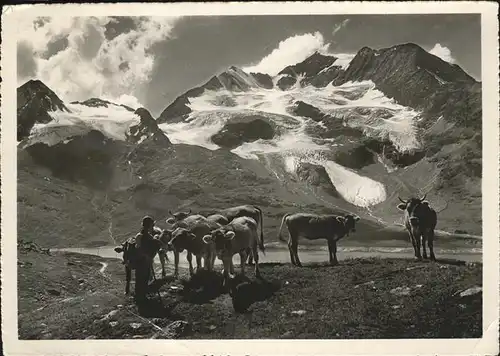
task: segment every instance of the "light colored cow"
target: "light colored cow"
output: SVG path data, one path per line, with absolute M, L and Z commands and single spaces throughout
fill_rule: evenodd
M 187 260 L 189 264 L 189 269 L 190 275 L 194 275 L 194 270 L 192 264 L 192 256 L 195 255 L 197 265 L 197 269 L 205 268 L 212 271 L 215 258 L 212 252 L 211 247 L 206 245 L 203 241 L 203 236 L 220 227 L 220 225 L 214 222 L 209 220 L 201 215 L 191 215 L 184 219 L 175 223 L 171 229 L 165 229 L 160 239 L 161 241 L 168 246 L 168 250 L 174 251 L 174 276 L 178 277 L 178 272 L 179 254 L 186 250 L 187 252 Z M 204 266 L 202 266 L 202 258 L 204 261 Z
M 255 261 L 255 273 L 257 278 L 261 278 L 259 267 L 259 259 L 257 247 L 263 250 L 263 246 L 259 244 L 257 228 L 258 224 L 255 220 L 249 217 L 243 216 L 234 219 L 226 225 L 212 231 L 204 236 L 203 240 L 207 246 L 213 245 L 216 257 L 223 261 L 224 269 L 224 282 L 227 283 L 230 277 L 230 274 L 234 274 L 234 268 L 232 259 L 235 254 L 240 254 L 240 262 L 241 274 L 245 275 L 245 265 L 247 257 L 251 253 Z
M 328 215 L 321 215 L 302 213 L 284 214 L 277 237 L 282 241 L 287 241 L 280 235 L 284 224 L 286 224 L 290 235 L 288 243 L 291 261 L 292 265 L 302 266 L 298 256 L 298 242 L 300 236 L 309 240 L 326 239 L 328 243 L 329 255 L 329 261 L 332 266 L 338 264 L 337 255 L 337 242 L 343 237 L 351 232 L 355 232 L 355 223 L 361 219 L 357 216 L 349 214 L 344 216 Z

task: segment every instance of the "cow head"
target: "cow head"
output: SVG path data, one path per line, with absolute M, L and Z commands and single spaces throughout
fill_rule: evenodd
M 189 250 L 196 238 L 196 236 L 188 230 L 184 228 L 176 228 L 171 234 L 171 238 L 167 245 L 169 250 L 174 250 L 178 252 L 182 252 L 186 249 Z
M 179 221 L 181 221 L 183 220 L 191 214 L 192 210 L 190 208 L 188 212 L 180 212 L 172 213 L 169 209 L 169 213 L 172 217 L 169 218 L 165 221 L 171 225 Z
M 117 253 L 122 253 L 122 264 L 126 265 L 127 266 L 132 265 L 135 260 L 135 253 L 137 252 L 135 248 L 135 244 L 130 242 L 128 240 L 124 242 L 119 246 L 115 247 L 114 250 Z
M 419 222 L 419 217 L 422 210 L 428 208 L 430 202 L 426 201 L 425 202 L 426 194 L 421 198 L 411 198 L 406 201 L 398 197 L 401 202 L 397 207 L 401 210 L 406 212 L 409 221 L 412 226 L 418 226 Z
M 156 237 L 160 242 L 162 246 L 163 249 L 168 251 L 172 251 L 171 246 L 169 246 L 169 242 L 170 242 L 172 238 L 172 234 L 174 230 L 166 229 L 159 234 L 160 235 L 155 235 L 155 239 Z
M 344 216 L 338 216 L 336 220 L 343 224 L 345 231 L 345 232 L 348 237 L 350 232 L 356 232 L 355 225 L 356 222 L 360 220 L 360 217 L 350 214 L 348 214 Z
M 232 231 L 223 228 L 221 229 L 217 229 L 213 231 L 210 235 L 206 235 L 202 238 L 205 244 L 214 244 L 217 257 L 222 260 L 223 257 L 226 251 L 229 251 L 231 247 L 231 241 L 235 238 L 235 233 Z

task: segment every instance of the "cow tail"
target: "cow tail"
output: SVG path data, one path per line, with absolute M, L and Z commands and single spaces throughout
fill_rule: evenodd
M 281 224 L 279 229 L 278 236 L 279 240 L 284 241 L 282 242 L 286 242 L 286 241 L 282 236 L 281 231 L 282 233 L 282 228 L 286 219 L 289 215 L 291 215 L 292 214 L 288 213 L 283 216 Z
M 260 238 L 260 242 L 259 247 L 260 249 L 264 254 L 265 250 L 264 244 L 263 229 L 263 217 L 262 210 L 258 207 L 254 207 L 259 211 L 260 221 L 261 233 Z

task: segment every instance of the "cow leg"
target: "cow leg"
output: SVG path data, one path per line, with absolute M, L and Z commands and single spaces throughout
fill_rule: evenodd
M 210 270 L 214 270 L 216 256 L 215 252 L 211 252 L 209 255 L 209 262 Z
M 302 267 L 302 265 L 298 256 L 298 238 L 294 238 L 296 239 L 292 240 L 292 247 L 293 253 L 295 257 L 295 261 L 297 266 Z
M 178 271 L 179 259 L 179 252 L 175 250 L 174 251 L 174 277 L 177 279 L 179 275 Z
M 423 233 L 421 236 L 421 240 L 422 246 L 423 252 L 422 250 L 423 259 L 427 259 L 426 243 L 427 238 L 426 237 L 426 233 Z
M 259 264 L 259 257 L 257 247 L 258 249 L 257 244 L 254 244 L 252 248 L 252 253 L 254 257 L 255 263 L 255 272 L 256 278 L 261 279 L 262 277 L 260 273 Z
M 162 267 L 162 278 L 165 278 L 166 276 L 166 271 L 165 266 L 167 257 L 166 256 L 166 252 L 160 252 L 159 255 L 160 262 Z
M 335 240 L 331 241 L 331 248 L 332 252 L 331 252 L 333 256 L 333 260 L 331 260 L 330 264 L 333 265 L 338 265 L 337 254 L 336 256 L 337 248 L 337 244 Z
M 194 269 L 192 263 L 192 253 L 188 251 L 187 254 L 187 259 L 189 266 L 189 272 L 191 276 L 194 274 Z
M 418 234 L 412 234 L 414 235 L 415 247 L 416 251 L 415 256 L 419 262 L 422 258 L 421 251 L 420 252 L 421 242 L 421 237 L 420 233 Z
M 331 239 L 327 239 L 328 250 L 329 254 L 329 261 L 330 265 L 333 265 L 333 256 L 332 247 L 333 241 Z
M 252 253 L 250 248 L 247 250 L 248 256 L 247 264 L 250 266 L 254 264 L 254 257 Z
M 298 256 L 298 237 L 299 236 L 290 234 L 289 242 L 288 243 L 291 259 L 292 264 L 300 267 L 302 266 Z
M 130 289 L 131 273 L 132 272 L 130 267 L 125 267 L 126 276 L 126 280 L 125 293 L 127 296 L 130 292 Z
M 295 258 L 295 256 L 293 252 L 292 243 L 292 239 L 291 236 L 288 242 L 288 245 L 290 256 L 291 261 L 292 265 L 296 265 Z
M 236 275 L 235 274 L 234 265 L 232 257 L 230 259 L 230 267 L 229 271 L 232 276 Z
M 203 256 L 199 255 L 194 256 L 196 257 L 196 263 L 197 265 L 196 272 L 199 272 L 199 270 L 203 269 L 202 264 L 202 257 Z
M 223 287 L 224 287 L 228 286 L 230 277 L 230 271 L 233 270 L 234 267 L 232 265 L 232 258 L 224 257 L 223 260 L 223 267 L 224 265 L 223 274 Z
M 417 253 L 417 251 L 416 240 L 413 234 L 409 229 L 408 231 L 410 238 L 410 240 L 413 246 L 414 250 L 414 254 L 417 259 L 418 254 Z
M 241 251 L 240 250 L 239 256 L 240 254 L 240 267 L 241 273 L 244 277 L 245 273 L 245 265 L 248 255 L 246 249 Z
M 430 257 L 431 261 L 436 261 L 436 259 L 434 253 L 433 245 L 434 235 L 434 231 L 430 229 L 428 238 L 427 240 L 430 253 Z

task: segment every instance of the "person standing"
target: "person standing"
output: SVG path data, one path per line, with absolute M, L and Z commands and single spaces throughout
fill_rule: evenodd
M 141 232 L 136 235 L 137 263 L 135 271 L 136 275 L 135 292 L 135 299 L 139 302 L 145 300 L 147 292 L 149 280 L 150 280 L 154 257 L 158 251 L 158 243 L 154 238 L 154 228 L 155 222 L 153 218 L 149 216 L 145 216 L 142 220 L 142 225 Z

